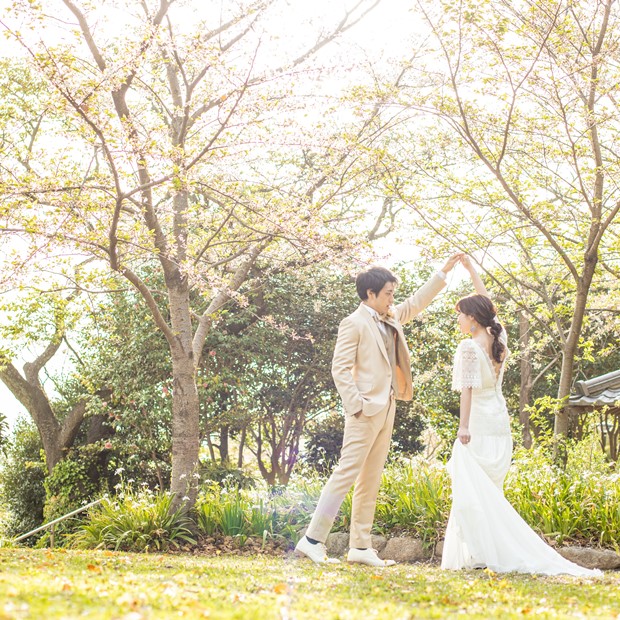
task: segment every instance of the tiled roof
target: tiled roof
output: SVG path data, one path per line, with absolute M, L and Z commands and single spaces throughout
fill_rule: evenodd
M 601 406 L 605 405 L 612 406 L 616 405 L 620 407 L 620 369 L 585 381 L 577 381 L 575 387 L 575 393 L 569 397 L 569 406 Z

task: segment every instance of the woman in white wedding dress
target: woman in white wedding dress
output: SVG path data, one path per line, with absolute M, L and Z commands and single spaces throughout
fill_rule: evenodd
M 472 337 L 460 342 L 456 352 L 453 373 L 453 388 L 461 392 L 459 429 L 448 468 L 452 482 L 452 506 L 446 532 L 441 565 L 443 569 L 488 568 L 495 572 L 512 572 L 588 576 L 599 575 L 600 571 L 587 569 L 567 560 L 546 544 L 526 523 L 503 496 L 503 483 L 511 462 L 512 444 L 509 417 L 502 389 L 504 366 L 508 353 L 506 332 L 498 321 L 495 309 L 486 289 L 469 258 L 465 256 L 461 261 L 469 273 L 477 293 L 459 301 L 457 305 L 459 328 Z

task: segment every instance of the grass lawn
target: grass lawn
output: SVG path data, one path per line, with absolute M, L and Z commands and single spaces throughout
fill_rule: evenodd
M 444 618 L 464 614 L 469 618 L 620 618 L 620 573 L 607 573 L 601 580 L 591 580 L 565 577 L 501 576 L 478 571 L 455 573 L 441 571 L 437 566 L 401 565 L 383 570 L 344 564 L 323 568 L 297 558 L 167 555 L 48 550 L 0 549 L 0 620 L 29 618 L 39 620 L 86 618 L 130 620 L 174 618 L 261 619 L 291 620 Z

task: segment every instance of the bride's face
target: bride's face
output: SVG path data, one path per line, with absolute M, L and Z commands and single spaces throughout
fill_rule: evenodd
M 460 329 L 463 334 L 467 334 L 471 333 L 471 327 L 474 321 L 473 317 L 467 315 L 460 311 L 457 311 L 457 321 Z

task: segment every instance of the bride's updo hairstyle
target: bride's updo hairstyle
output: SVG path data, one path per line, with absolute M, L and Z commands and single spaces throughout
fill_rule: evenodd
M 494 305 L 490 299 L 483 295 L 473 294 L 459 300 L 456 305 L 456 310 L 466 315 L 471 316 L 493 336 L 492 351 L 492 357 L 497 363 L 501 363 L 505 349 L 504 345 L 499 338 L 503 328 L 497 318 L 497 313 Z

